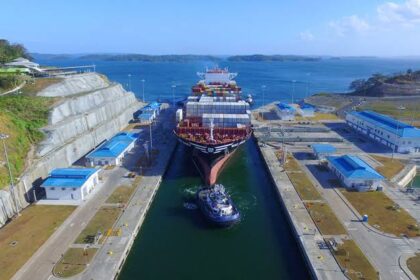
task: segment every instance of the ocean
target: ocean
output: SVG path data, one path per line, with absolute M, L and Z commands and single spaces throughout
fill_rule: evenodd
M 390 74 L 404 72 L 408 69 L 420 70 L 420 59 L 362 58 L 341 58 L 339 59 L 323 59 L 319 61 L 256 62 L 237 62 L 221 61 L 218 66 L 223 68 L 227 67 L 232 72 L 238 72 L 237 81 L 242 88 L 245 95 L 253 94 L 256 106 L 261 105 L 263 101 L 262 86 L 265 85 L 264 102 L 268 103 L 276 100 L 285 101 L 298 100 L 315 93 L 324 92 L 342 93 L 348 91 L 349 84 L 355 79 L 366 78 L 375 73 Z M 174 62 L 148 62 L 126 61 L 98 61 L 84 60 L 76 59 L 63 59 L 37 60 L 41 65 L 58 66 L 74 66 L 90 64 L 96 65 L 96 71 L 107 75 L 110 80 L 121 83 L 126 89 L 134 92 L 138 98 L 142 100 L 142 79 L 145 79 L 144 88 L 146 101 L 161 99 L 172 99 L 172 85 L 176 85 L 174 94 L 176 99 L 186 97 L 190 92 L 190 88 L 198 79 L 196 73 L 204 70 L 208 67 L 216 66 L 214 62 L 200 61 L 182 63 Z

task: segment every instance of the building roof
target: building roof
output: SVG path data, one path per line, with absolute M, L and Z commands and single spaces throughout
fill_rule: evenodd
M 352 179 L 383 179 L 384 177 L 375 170 L 364 161 L 357 156 L 351 155 L 346 155 L 342 156 L 328 156 L 327 159 L 341 174 L 347 178 Z
M 20 57 L 21 58 L 17 58 L 12 61 L 8 63 L 6 63 L 3 65 L 10 66 L 14 66 L 29 67 L 29 68 L 33 67 L 37 67 L 40 65 L 38 64 L 30 61 L 30 60 Z
M 117 157 L 132 143 L 138 138 L 138 133 L 122 132 L 117 134 L 99 147 L 86 156 L 86 158 L 113 158 Z
M 283 111 L 287 111 L 294 112 L 297 110 L 292 106 L 287 103 L 281 102 L 277 104 L 278 108 Z
M 329 144 L 313 144 L 312 147 L 314 152 L 318 154 L 319 153 L 332 153 L 336 152 L 337 149 L 333 146 Z
M 54 187 L 75 188 L 80 188 L 88 179 L 92 175 L 99 171 L 99 169 L 91 168 L 58 168 L 51 171 L 48 178 L 44 181 L 41 187 Z
M 372 111 L 363 111 L 359 112 L 355 111 L 348 113 L 366 121 L 370 123 L 376 127 L 379 127 L 388 131 L 401 137 L 406 138 L 420 137 L 420 129 L 414 127 L 385 115 L 380 114 Z

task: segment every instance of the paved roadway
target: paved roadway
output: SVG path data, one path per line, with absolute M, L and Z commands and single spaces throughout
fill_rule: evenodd
M 406 255 L 410 255 L 420 249 L 420 242 L 419 238 L 413 239 L 400 238 L 385 234 L 370 226 L 366 223 L 360 222 L 361 216 L 351 205 L 340 192 L 330 185 L 328 180 L 336 178 L 329 172 L 313 172 L 313 168 L 308 169 L 308 166 L 315 166 L 318 162 L 314 160 L 304 160 L 299 162 L 304 171 L 309 175 L 309 177 L 316 186 L 342 223 L 346 226 L 349 236 L 354 239 L 367 257 L 380 273 L 381 279 L 410 279 L 405 272 L 401 269 L 399 261 L 400 257 Z
M 126 158 L 122 167 L 116 167 L 111 170 L 103 170 L 103 182 L 98 190 L 90 195 L 93 195 L 78 207 L 75 210 L 52 235 L 21 268 L 12 279 L 32 280 L 33 279 L 51 279 L 51 273 L 54 266 L 84 228 L 100 207 L 104 204 L 106 200 L 118 186 L 126 182 L 126 175 L 138 159 L 143 149 L 140 141 L 130 154 Z M 171 128 L 167 125 L 172 123 L 166 119 L 170 112 L 166 112 L 154 127 L 153 134 L 160 134 L 161 138 L 153 139 L 155 145 L 166 146 L 162 140 L 163 132 L 168 138 L 171 133 L 171 131 L 163 131 Z M 141 134 L 148 140 L 148 129 Z M 107 279 L 94 277 L 93 279 Z M 148 183 L 147 179 L 143 181 Z

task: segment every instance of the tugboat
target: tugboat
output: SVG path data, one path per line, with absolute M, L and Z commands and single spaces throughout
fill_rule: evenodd
M 197 202 L 200 209 L 206 218 L 210 221 L 216 225 L 221 226 L 229 226 L 239 221 L 240 219 L 240 214 L 229 195 L 227 194 L 223 185 L 219 184 L 215 184 L 214 186 L 201 188 L 197 193 Z

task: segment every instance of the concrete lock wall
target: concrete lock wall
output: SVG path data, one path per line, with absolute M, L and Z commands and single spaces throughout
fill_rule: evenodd
M 62 96 L 67 97 L 51 110 L 48 125 L 43 130 L 46 135 L 44 140 L 37 146 L 36 157 L 20 177 L 15 189 L 16 201 L 20 208 L 24 208 L 35 200 L 34 189 L 38 192 L 40 184 L 52 169 L 69 166 L 82 157 L 103 141 L 109 138 L 126 126 L 132 118 L 134 112 L 138 110 L 141 106 L 132 92 L 127 92 L 118 84 L 110 84 L 99 75 L 94 73 L 89 73 L 67 77 L 57 84 L 49 87 L 40 93 L 44 96 Z M 15 208 L 9 191 L 5 189 L 0 192 L 0 228 L 15 214 Z

